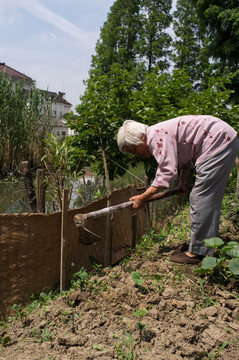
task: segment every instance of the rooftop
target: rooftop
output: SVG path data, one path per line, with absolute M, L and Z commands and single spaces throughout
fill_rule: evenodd
M 0 72 L 4 72 L 6 75 L 17 78 L 29 81 L 33 83 L 34 81 L 33 79 L 18 71 L 8 66 L 4 63 L 0 63 Z

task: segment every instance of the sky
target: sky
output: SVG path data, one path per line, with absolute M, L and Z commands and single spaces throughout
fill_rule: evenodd
M 96 41 L 99 39 L 100 31 L 115 0 L 0 0 L 0 61 L 35 80 L 38 88 L 55 92 L 64 92 L 66 100 L 71 103 L 73 112 L 85 88 L 82 81 L 87 79 L 92 56 L 95 52 Z

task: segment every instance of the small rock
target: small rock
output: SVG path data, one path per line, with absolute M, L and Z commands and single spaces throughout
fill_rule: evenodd
M 157 309 L 154 308 L 150 310 L 149 313 L 149 314 L 153 319 L 158 320 L 159 318 L 159 311 L 158 313 Z
M 48 324 L 49 323 L 45 320 L 44 320 L 40 322 L 39 327 L 40 329 L 41 327 L 41 329 L 46 327 Z
M 237 308 L 238 310 L 239 308 L 239 301 L 237 300 L 226 300 L 225 304 L 229 309 L 233 310 Z
M 214 306 L 210 306 L 210 307 L 203 309 L 198 313 L 201 315 L 205 315 L 209 317 L 216 317 L 218 314 L 218 308 Z
M 169 287 L 165 288 L 165 289 L 162 294 L 162 297 L 166 299 L 173 298 L 175 295 L 175 290 L 173 288 Z
M 187 313 L 192 312 L 193 307 L 194 309 L 195 303 L 192 301 L 188 301 L 184 304 L 186 304 L 186 311 Z
M 81 337 L 72 335 L 66 335 L 64 336 L 60 336 L 58 339 L 58 344 L 64 346 L 68 348 L 68 347 L 75 346 L 82 346 L 84 345 L 86 341 Z
M 235 323 L 230 322 L 229 324 L 228 322 L 228 326 L 233 329 L 239 332 L 239 325 Z
M 217 289 L 216 292 L 216 294 L 220 296 L 225 299 L 230 299 L 232 297 L 230 293 L 223 291 L 222 291 L 219 289 Z
M 160 298 L 159 294 L 155 294 L 153 295 L 149 298 L 149 299 L 148 303 L 153 304 L 158 304 L 160 302 Z
M 92 302 L 89 301 L 87 302 L 83 305 L 83 310 L 86 312 L 90 310 L 96 309 L 95 308 L 95 304 Z
M 239 308 L 235 309 L 234 309 L 231 316 L 232 316 L 233 319 L 239 320 Z

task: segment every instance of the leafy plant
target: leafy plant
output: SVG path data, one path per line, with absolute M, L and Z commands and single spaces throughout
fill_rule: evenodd
M 40 293 L 38 297 L 35 298 L 35 295 L 33 294 L 29 297 L 32 299 L 34 299 L 31 303 L 27 305 L 27 312 L 30 313 L 34 311 L 36 309 L 45 305 L 48 305 L 50 301 L 56 299 L 57 296 L 55 292 L 51 290 L 49 293 L 43 292 Z
M 142 274 L 138 272 L 134 271 L 131 276 L 133 280 L 137 286 L 142 286 L 143 282 L 144 284 L 144 279 L 142 279 Z
M 118 359 L 125 360 L 137 360 L 138 358 L 137 354 L 134 351 L 134 338 L 127 332 L 126 331 L 126 336 L 123 335 L 123 344 L 118 345 L 117 343 L 116 347 L 116 351 L 118 356 Z
M 10 336 L 9 336 L 5 334 L 1 335 L 0 336 L 0 344 L 4 346 L 6 346 L 9 342 L 10 344 L 11 340 Z
M 50 332 L 47 328 L 44 328 L 43 333 L 41 336 L 42 340 L 42 342 L 48 341 L 52 341 L 53 334 L 51 333 Z
M 22 309 L 22 304 L 14 304 L 12 307 L 12 308 L 15 313 L 17 318 L 21 318 L 20 319 L 23 323 L 24 325 L 26 322 L 27 313 Z
M 155 291 L 160 292 L 162 292 L 163 288 L 163 285 L 161 283 L 163 279 L 163 277 L 162 276 L 158 274 L 154 274 L 153 277 L 154 281 L 154 285 Z
M 87 272 L 83 266 L 79 271 L 73 274 L 73 278 L 72 285 L 74 288 L 78 287 L 82 290 L 86 289 L 87 283 L 89 276 Z
M 214 238 L 204 240 L 205 246 L 211 247 L 215 249 L 218 257 L 212 256 L 207 256 L 202 260 L 201 267 L 195 270 L 196 273 L 201 274 L 207 274 L 212 276 L 216 273 L 225 280 L 229 280 L 231 278 L 238 278 L 239 274 L 239 243 L 235 242 L 236 241 L 231 241 L 226 244 L 224 242 L 221 238 L 216 237 Z
M 93 344 L 92 348 L 93 346 L 93 349 L 99 350 L 97 351 L 102 351 L 103 349 L 102 345 Z
M 139 317 L 139 322 L 136 322 L 136 327 L 139 329 L 140 333 L 140 342 L 142 339 L 142 335 L 143 331 L 146 327 L 146 325 L 141 321 L 143 321 L 143 317 L 147 314 L 147 309 L 145 308 L 141 309 L 140 311 L 136 310 L 134 312 L 134 316 Z
M 66 137 L 65 139 L 61 139 L 57 138 L 50 133 L 47 140 L 45 140 L 46 145 L 45 149 L 45 153 L 43 157 L 42 156 L 42 161 L 46 170 L 45 173 L 46 178 L 45 182 L 48 188 L 48 192 L 47 193 L 54 205 L 53 206 L 54 210 L 62 208 L 62 197 L 64 189 L 70 189 L 68 203 L 70 203 L 74 185 L 82 174 L 83 173 L 81 161 L 83 155 L 81 150 L 76 148 L 72 147 L 72 137 Z
M 29 91 L 25 91 L 23 82 L 19 82 L 14 87 L 12 79 L 8 78 L 2 71 L 0 74 L 0 101 L 1 105 L 0 112 L 0 131 L 1 135 L 0 144 L 0 172 L 5 175 L 9 173 L 13 173 L 17 174 L 20 168 L 20 162 L 33 159 L 34 163 L 39 164 L 42 155 L 44 144 L 43 140 L 51 128 L 51 120 L 49 103 L 47 100 L 47 94 L 33 86 Z
M 93 267 L 93 272 L 96 273 L 101 273 L 102 271 L 102 264 L 100 264 L 96 258 L 92 256 L 89 256 L 90 261 Z
M 38 329 L 33 329 L 31 332 L 32 335 L 35 339 L 37 343 L 40 343 L 48 341 L 52 341 L 53 339 L 53 335 L 54 334 L 50 333 L 50 331 L 46 328 L 45 327 L 42 334 Z

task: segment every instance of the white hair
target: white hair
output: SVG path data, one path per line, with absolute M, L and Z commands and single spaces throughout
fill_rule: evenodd
M 126 147 L 129 146 L 136 146 L 142 143 L 142 135 L 146 137 L 148 125 L 143 124 L 135 121 L 133 120 L 125 120 L 123 124 L 118 131 L 117 138 L 117 142 L 119 149 L 122 153 L 126 153 Z

